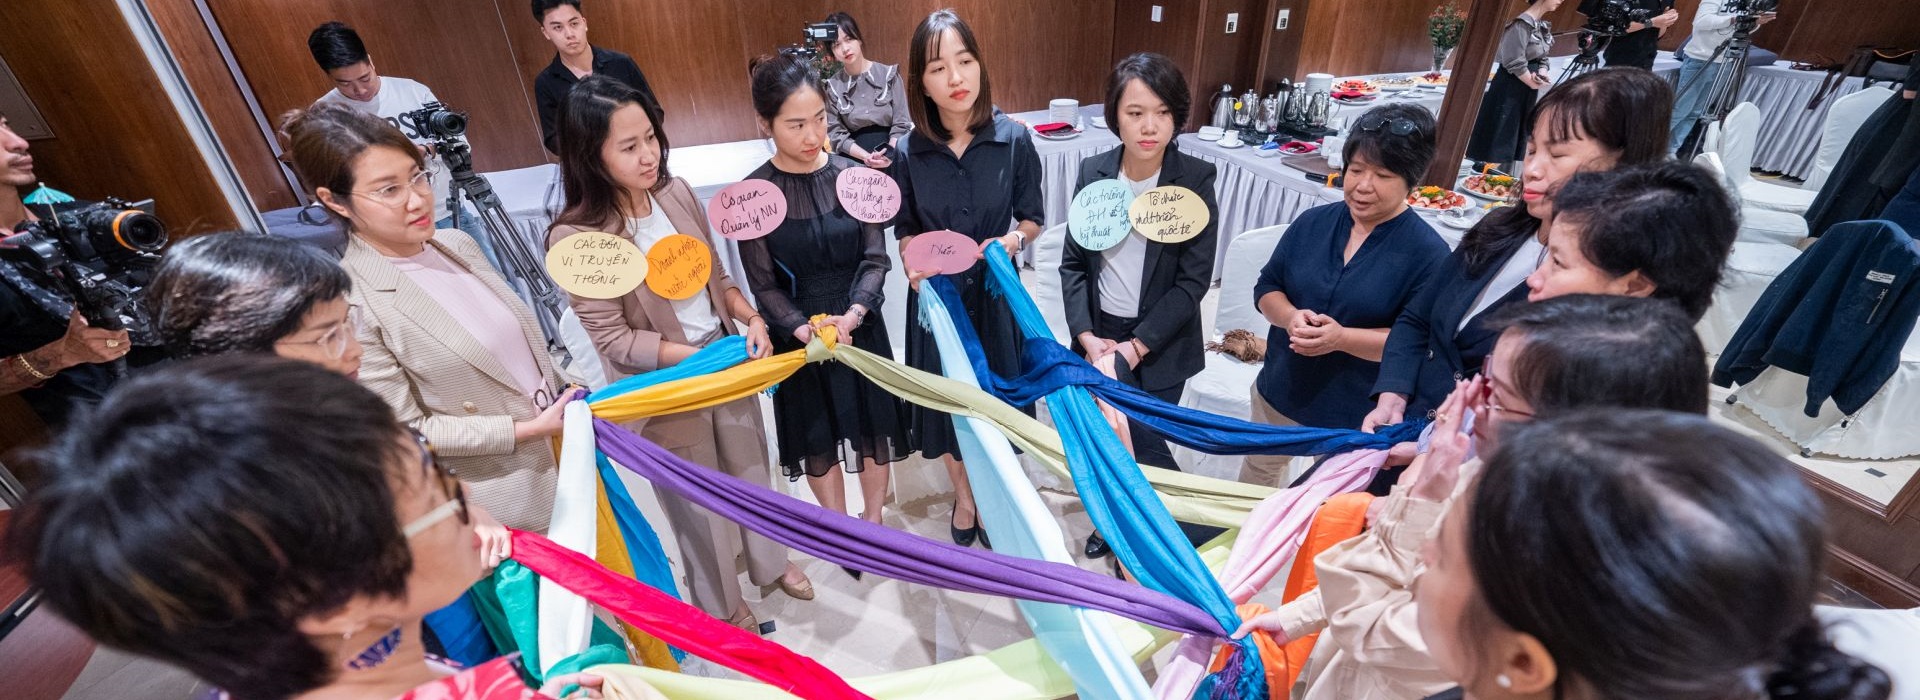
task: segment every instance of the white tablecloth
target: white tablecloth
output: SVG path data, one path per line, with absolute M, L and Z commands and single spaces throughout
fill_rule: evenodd
M 1839 88 L 1812 110 L 1806 109 L 1807 100 L 1817 91 L 1827 72 L 1791 70 L 1789 61 L 1779 61 L 1775 65 L 1751 67 L 1747 71 L 1740 94 L 1740 100 L 1754 103 L 1763 117 L 1752 164 L 1755 169 L 1781 173 L 1803 179 L 1811 174 L 1827 111 L 1835 99 L 1863 88 L 1864 78 L 1854 77 L 1845 79 Z

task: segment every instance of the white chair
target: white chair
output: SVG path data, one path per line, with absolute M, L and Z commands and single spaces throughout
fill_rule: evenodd
M 1066 224 L 1059 224 L 1044 230 L 1032 249 L 1033 271 L 1024 278 L 1025 284 L 1057 341 L 1071 348 L 1070 332 L 1064 314 L 1064 299 L 1059 270 L 1063 258 L 1066 239 L 1069 234 Z
M 1824 402 L 1815 418 L 1804 415 L 1808 377 L 1775 367 L 1767 367 L 1753 381 L 1738 388 L 1727 400 L 1743 407 L 1802 449 L 1804 455 L 1821 454 L 1850 459 L 1879 460 L 1901 459 L 1920 454 L 1920 431 L 1913 428 L 1914 416 L 1920 416 L 1920 333 L 1913 333 L 1901 349 L 1895 372 L 1855 415 L 1844 415 L 1831 399 Z
M 1920 647 L 1920 609 L 1861 609 L 1816 605 L 1815 615 L 1827 625 L 1827 632 L 1836 648 L 1878 666 L 1891 677 L 1893 688 L 1892 700 L 1920 700 L 1920 665 L 1913 662 L 1912 651 Z
M 1778 243 L 1797 247 L 1807 242 L 1810 230 L 1804 218 L 1795 214 L 1749 206 L 1742 202 L 1740 209 L 1740 228 L 1737 240 L 1759 243 Z M 1722 184 L 1731 190 L 1732 185 L 1717 154 L 1704 152 L 1695 157 L 1695 163 L 1711 172 Z
M 1801 251 L 1794 246 L 1768 241 L 1752 241 L 1743 239 L 1735 241 L 1719 286 L 1715 291 L 1712 304 L 1696 327 L 1707 353 L 1712 357 L 1718 357 L 1760 297 L 1775 278 L 1796 260 Z
M 1709 139 L 1718 134 L 1717 153 L 1733 191 L 1747 204 L 1755 207 L 1802 214 L 1811 206 L 1817 192 L 1755 180 L 1751 173 L 1754 152 L 1757 145 L 1760 123 L 1759 109 L 1751 103 L 1743 102 L 1728 113 L 1723 120 L 1710 126 Z
M 1270 325 L 1255 306 L 1252 291 L 1260 273 L 1286 230 L 1286 224 L 1246 231 L 1230 242 L 1221 276 L 1217 308 L 1209 338 L 1216 339 L 1228 330 L 1245 329 L 1264 337 Z M 1250 391 L 1260 371 L 1261 362 L 1247 363 L 1219 353 L 1207 352 L 1205 369 L 1188 380 L 1180 402 L 1181 406 L 1235 418 L 1251 419 Z M 1206 455 L 1179 445 L 1172 445 L 1172 453 L 1184 471 L 1229 480 L 1239 479 L 1244 457 L 1228 455 Z
M 1859 128 L 1870 115 L 1891 96 L 1893 90 L 1874 85 L 1835 99 L 1830 106 L 1823 125 L 1821 138 L 1812 171 L 1801 185 L 1802 189 L 1818 192 L 1823 186 Z

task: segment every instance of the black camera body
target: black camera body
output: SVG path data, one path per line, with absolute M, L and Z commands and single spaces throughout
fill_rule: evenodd
M 1617 37 L 1626 35 L 1631 24 L 1636 23 L 1647 24 L 1658 13 L 1648 9 L 1637 9 L 1627 0 L 1589 0 L 1580 6 L 1580 11 L 1589 18 L 1583 30 L 1592 35 L 1607 37 Z M 1671 6 L 1666 2 L 1662 2 L 1662 6 Z
M 135 345 L 152 345 L 157 342 L 151 317 L 141 296 L 169 238 L 165 225 L 152 214 L 153 200 L 135 202 L 112 198 L 65 212 L 23 225 L 0 249 L 0 260 L 13 266 L 27 282 L 69 301 L 93 327 L 111 330 L 127 330 Z M 64 316 L 58 309 L 45 309 L 56 316 Z
M 422 138 L 440 142 L 459 138 L 465 133 L 468 123 L 467 113 L 447 109 L 442 103 L 436 101 L 425 104 L 420 109 L 400 114 L 396 118 L 402 125 L 412 129 Z
M 1721 6 L 1720 13 L 1747 16 L 1755 16 L 1776 11 L 1779 5 L 1779 0 L 1729 0 Z
M 830 53 L 832 45 L 838 40 L 840 34 L 839 25 L 831 22 L 823 22 L 804 25 L 802 41 L 797 44 L 779 49 L 782 55 L 810 62 L 814 61 L 824 53 Z

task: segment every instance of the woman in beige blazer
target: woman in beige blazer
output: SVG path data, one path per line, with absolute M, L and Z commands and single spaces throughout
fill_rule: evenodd
M 558 468 L 552 438 L 560 432 L 564 403 L 576 397 L 557 376 L 535 319 L 486 260 L 475 242 L 457 229 L 434 230 L 431 182 L 419 151 L 390 123 L 351 109 L 321 105 L 288 123 L 295 163 L 321 203 L 345 222 L 351 235 L 341 264 L 353 278 L 351 301 L 359 311 L 362 357 L 359 380 L 393 406 L 398 417 L 425 434 L 444 464 L 458 472 L 472 500 L 509 527 L 538 532 L 548 529 Z
M 668 174 L 666 135 L 656 131 L 662 114 L 651 98 L 619 81 L 595 76 L 578 83 L 561 107 L 558 140 L 566 205 L 548 234 L 548 246 L 581 231 L 601 231 L 627 237 L 643 251 L 668 234 L 686 234 L 708 244 L 712 272 L 704 289 L 687 300 L 668 300 L 643 285 L 619 298 L 602 300 L 572 297 L 571 303 L 613 379 L 674 365 L 716 340 L 742 333 L 754 358 L 772 353 L 766 325 L 721 266 L 698 201 L 687 182 Z M 748 631 L 758 629 L 758 620 L 741 598 L 733 552 L 744 548 L 750 581 L 768 591 L 776 586 L 802 601 L 814 597 L 811 582 L 788 558 L 787 549 L 662 490 L 659 495 L 684 557 L 693 604 Z M 757 396 L 714 407 L 638 421 L 627 426 L 682 458 L 770 488 L 772 482 L 765 429 Z

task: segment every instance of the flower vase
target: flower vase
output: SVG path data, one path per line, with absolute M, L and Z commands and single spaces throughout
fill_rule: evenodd
M 1442 71 L 1447 60 L 1454 49 L 1451 47 L 1444 47 L 1436 45 L 1433 48 L 1433 57 L 1432 72 L 1438 72 Z

